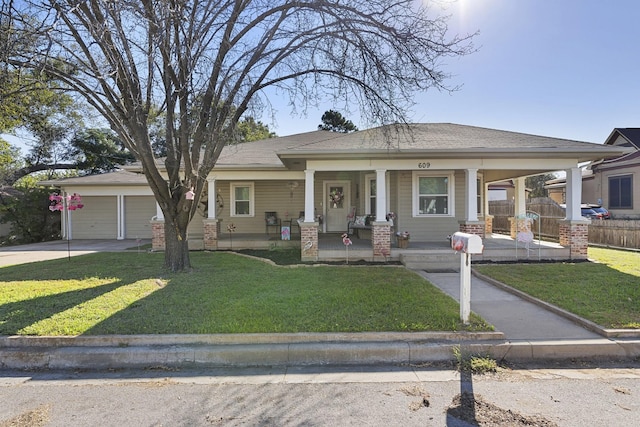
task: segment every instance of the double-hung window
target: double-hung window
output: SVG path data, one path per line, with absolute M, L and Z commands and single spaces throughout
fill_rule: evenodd
M 633 209 L 633 175 L 625 175 L 623 176 L 619 176 L 609 177 L 609 209 Z
M 413 185 L 414 189 L 414 198 L 413 202 L 414 210 L 414 216 L 451 216 L 455 213 L 453 212 L 454 190 L 454 181 L 453 174 L 440 173 L 436 174 L 415 173 Z
M 254 187 L 253 183 L 247 183 L 240 182 L 231 184 L 231 216 L 236 217 L 241 217 L 254 216 Z

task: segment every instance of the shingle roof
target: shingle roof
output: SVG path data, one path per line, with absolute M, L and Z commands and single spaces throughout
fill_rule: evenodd
M 299 167 L 303 167 L 305 159 L 339 158 L 343 159 L 405 157 L 414 157 L 419 154 L 443 158 L 523 158 L 530 157 L 569 158 L 581 161 L 600 159 L 623 154 L 625 148 L 486 128 L 446 123 L 435 123 L 404 126 L 387 126 L 346 134 L 327 131 L 317 131 L 238 144 L 224 148 L 214 169 L 263 169 L 283 170 L 297 162 Z M 146 179 L 142 174 L 122 170 L 110 173 L 40 183 L 46 185 L 147 185 Z M 135 171 L 141 167 L 139 163 L 126 168 Z
M 110 185 L 148 185 L 146 178 L 143 174 L 130 172 L 123 170 L 116 170 L 116 171 L 99 174 L 53 180 L 39 182 L 38 184 L 46 186 L 75 185 L 81 186 Z
M 638 149 L 640 149 L 640 128 L 615 128 L 614 131 L 619 133 L 632 144 Z
M 386 156 L 413 156 L 417 152 L 426 153 L 431 156 L 468 157 L 496 157 L 557 156 L 571 156 L 583 161 L 606 157 L 617 151 L 617 155 L 621 155 L 620 148 L 607 147 L 599 144 L 463 125 L 444 123 L 418 124 L 406 126 L 387 126 L 346 134 L 323 131 L 318 131 L 225 147 L 216 167 L 284 167 L 280 159 L 291 158 L 329 157 Z

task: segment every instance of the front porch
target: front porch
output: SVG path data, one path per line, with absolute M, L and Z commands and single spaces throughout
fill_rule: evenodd
M 571 260 L 570 248 L 553 242 L 536 240 L 527 246 L 506 235 L 492 234 L 487 238 L 483 238 L 484 252 L 480 255 L 473 255 L 473 261 L 498 262 L 553 260 Z M 451 248 L 448 240 L 445 238 L 440 241 L 423 241 L 411 240 L 406 250 L 398 247 L 394 239 L 388 261 L 399 261 L 409 268 L 438 270 L 457 269 L 460 261 Z M 286 241 L 272 235 L 260 234 L 236 234 L 222 233 L 218 239 L 218 250 L 262 249 L 266 250 L 280 248 L 300 248 L 300 235 L 292 235 L 292 240 Z M 318 261 L 346 261 L 347 252 L 340 233 L 318 233 Z M 374 261 L 371 241 L 366 235 L 361 238 L 353 236 L 348 251 L 349 261 L 359 260 Z

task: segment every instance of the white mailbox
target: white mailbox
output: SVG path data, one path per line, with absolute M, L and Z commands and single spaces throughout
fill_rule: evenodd
M 470 254 L 481 254 L 483 251 L 483 246 L 481 237 L 477 235 L 460 232 L 455 232 L 451 237 L 451 246 L 456 252 L 460 252 Z

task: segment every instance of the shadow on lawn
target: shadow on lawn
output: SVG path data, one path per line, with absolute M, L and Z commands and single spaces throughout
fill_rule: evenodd
M 149 277 L 149 271 L 157 271 L 157 264 L 130 254 L 125 254 L 125 258 L 119 254 L 89 254 L 69 259 L 44 261 L 1 268 L 0 284 L 13 287 L 18 287 L 27 282 L 43 282 L 42 288 L 49 287 L 55 292 L 55 286 L 50 281 L 85 280 L 92 278 L 106 279 L 104 284 L 29 298 L 14 302 L 0 303 L 0 335 L 8 335 L 19 334 L 22 329 L 60 313 L 102 296 L 119 288 Z
M 14 335 L 19 333 L 22 329 L 54 315 L 67 310 L 112 291 L 125 284 L 121 282 L 114 282 L 94 287 L 44 296 L 24 300 L 0 305 L 0 335 Z

